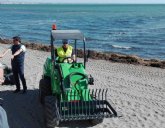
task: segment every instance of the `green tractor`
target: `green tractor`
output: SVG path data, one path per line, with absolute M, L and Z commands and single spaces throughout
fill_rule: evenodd
M 117 113 L 106 99 L 107 95 L 107 89 L 89 89 L 88 85 L 93 85 L 94 80 L 92 76 L 87 75 L 85 71 L 85 67 L 87 59 L 85 49 L 85 38 L 81 31 L 77 30 L 51 30 L 51 56 L 47 58 L 43 68 L 43 75 L 39 85 L 39 92 L 40 102 L 43 104 L 45 111 L 46 127 L 52 128 L 53 127 L 58 126 L 60 122 L 65 121 L 79 120 L 102 121 L 104 118 L 117 117 Z M 83 44 L 83 51 L 84 49 L 83 55 L 84 57 L 83 62 L 63 63 L 65 62 L 59 63 L 57 60 L 58 57 L 55 55 L 54 44 L 55 40 L 62 40 L 65 39 L 74 40 L 74 47 L 76 57 L 77 55 L 77 44 L 80 40 Z M 64 60 L 68 60 L 67 56 Z

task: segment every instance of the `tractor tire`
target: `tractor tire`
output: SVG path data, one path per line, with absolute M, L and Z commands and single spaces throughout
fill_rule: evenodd
M 59 125 L 59 121 L 60 122 L 58 118 L 57 117 L 58 113 L 57 110 L 58 112 L 57 102 L 57 98 L 54 96 L 46 96 L 45 99 L 45 103 L 44 107 L 45 111 L 44 110 L 45 114 L 46 128 L 53 128 Z
M 51 82 L 49 78 L 43 78 L 45 79 L 41 79 L 39 85 L 39 99 L 41 104 L 44 104 L 44 100 L 45 96 L 49 96 L 52 95 L 51 88 Z

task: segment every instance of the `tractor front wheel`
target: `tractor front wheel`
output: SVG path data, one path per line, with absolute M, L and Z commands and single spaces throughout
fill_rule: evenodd
M 46 124 L 46 128 L 53 128 L 59 125 L 58 112 L 57 102 L 57 98 L 54 96 L 46 96 L 45 99 L 45 107 L 44 105 L 45 111 L 45 116 L 46 120 L 45 118 Z
M 44 104 L 44 100 L 45 96 L 50 96 L 52 94 L 51 91 L 51 83 L 49 78 L 44 78 L 40 80 L 39 87 L 39 97 L 41 104 Z

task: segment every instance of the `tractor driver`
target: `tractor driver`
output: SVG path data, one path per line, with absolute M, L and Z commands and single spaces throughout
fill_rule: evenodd
M 61 47 L 57 48 L 55 53 L 56 55 L 57 57 L 58 55 L 58 61 L 61 62 L 66 62 L 70 63 L 75 62 L 76 59 L 74 51 L 72 46 L 68 44 L 69 42 L 69 41 L 65 39 L 66 40 L 62 40 L 63 45 Z

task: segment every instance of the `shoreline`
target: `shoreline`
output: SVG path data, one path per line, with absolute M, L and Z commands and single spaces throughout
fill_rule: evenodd
M 147 59 L 141 58 L 135 55 L 129 55 L 117 53 L 109 52 L 99 52 L 92 50 L 86 50 L 86 51 L 88 58 L 93 59 L 100 60 L 104 60 L 112 62 L 124 63 L 128 64 L 141 65 L 145 66 L 154 67 L 165 69 L 165 60 L 151 59 Z M 29 49 L 43 51 L 50 52 L 51 47 L 49 45 L 33 43 L 34 42 L 24 42 L 21 44 L 23 44 Z M 0 37 L 0 43 L 3 44 L 12 44 L 12 41 L 8 39 L 1 39 Z M 83 51 L 82 49 L 78 49 L 77 52 L 77 57 L 83 58 Z

